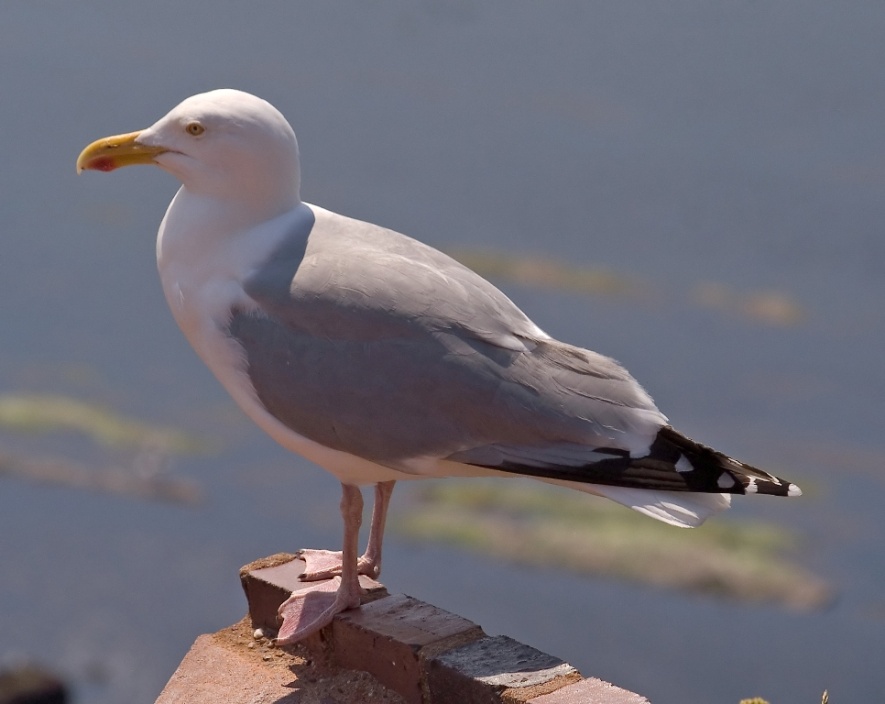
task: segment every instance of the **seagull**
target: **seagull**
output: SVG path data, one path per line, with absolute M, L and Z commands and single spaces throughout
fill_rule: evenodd
M 156 256 L 162 287 L 173 316 L 191 345 L 247 416 L 278 443 L 332 473 L 342 485 L 343 550 L 301 550 L 306 581 L 329 580 L 312 598 L 296 591 L 280 608 L 278 643 L 295 643 L 329 624 L 336 614 L 361 604 L 360 575 L 380 575 L 385 518 L 395 481 L 438 477 L 525 476 L 607 498 L 673 526 L 694 527 L 729 506 L 732 494 L 802 495 L 798 486 L 698 443 L 675 430 L 639 383 L 614 359 L 551 338 L 491 283 L 440 251 L 396 232 L 301 201 L 299 152 L 295 134 L 282 113 L 262 98 L 225 88 L 189 97 L 147 129 L 97 140 L 80 153 L 76 170 L 110 171 L 128 165 L 155 164 L 182 182 L 159 227 Z M 366 552 L 357 556 L 363 505 L 361 486 L 374 485 L 374 504 Z

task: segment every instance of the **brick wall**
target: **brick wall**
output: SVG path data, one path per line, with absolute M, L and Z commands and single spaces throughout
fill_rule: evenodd
M 304 583 L 297 580 L 305 564 L 291 555 L 276 555 L 245 566 L 240 573 L 250 612 L 243 622 L 198 639 L 160 696 L 156 704 L 239 704 L 319 702 L 326 703 L 431 704 L 648 704 L 646 698 L 594 678 L 585 678 L 570 664 L 505 636 L 489 636 L 473 622 L 406 595 L 388 594 L 384 586 L 363 576 L 365 592 L 362 607 L 338 615 L 330 626 L 296 646 L 275 648 L 271 638 L 277 628 L 276 610 L 292 591 L 309 590 L 323 583 Z

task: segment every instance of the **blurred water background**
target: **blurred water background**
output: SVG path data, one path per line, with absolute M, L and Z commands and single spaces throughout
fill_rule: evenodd
M 271 100 L 291 121 L 302 144 L 304 200 L 410 234 L 439 248 L 553 260 L 608 273 L 625 287 L 592 295 L 500 277 L 494 280 L 550 334 L 622 360 L 683 432 L 803 484 L 803 501 L 737 500 L 733 515 L 778 523 L 801 535 L 801 561 L 831 582 L 840 597 L 829 610 L 810 612 L 744 605 L 543 569 L 521 567 L 391 535 L 386 545 L 384 581 L 392 590 L 409 593 L 568 660 L 582 670 L 639 692 L 656 702 L 732 702 L 756 694 L 777 703 L 818 701 L 825 687 L 841 702 L 885 702 L 885 549 L 883 401 L 885 162 L 885 6 L 876 2 L 579 2 L 261 2 L 79 2 L 7 0 L 0 5 L 0 331 L 0 394 L 66 394 L 204 438 L 211 452 L 172 457 L 162 471 L 201 487 L 199 504 L 152 501 L 0 476 L 0 664 L 33 659 L 63 672 L 76 685 L 79 703 L 152 702 L 196 635 L 230 624 L 245 612 L 236 569 L 270 552 L 339 545 L 338 486 L 331 477 L 276 447 L 242 417 L 188 347 L 166 309 L 154 269 L 154 233 L 177 183 L 157 169 L 126 169 L 110 177 L 73 175 L 80 148 L 97 137 L 146 127 L 187 95 L 218 87 L 239 87 Z M 6 430 L 0 437 L 4 453 L 65 457 L 88 466 L 148 467 L 129 450 L 104 450 L 75 432 L 32 436 Z

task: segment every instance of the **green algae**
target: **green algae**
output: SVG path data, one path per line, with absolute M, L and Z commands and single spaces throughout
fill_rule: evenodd
M 60 395 L 20 394 L 0 394 L 0 429 L 22 432 L 42 432 L 65 431 L 80 433 L 105 446 L 118 447 L 152 448 L 167 453 L 188 454 L 206 450 L 204 443 L 195 437 L 180 430 L 162 427 L 125 417 L 110 409 L 74 398 Z
M 620 506 L 576 492 L 511 480 L 450 481 L 418 488 L 406 513 L 394 521 L 394 530 L 412 539 L 444 543 L 529 566 L 545 566 L 749 602 L 772 602 L 798 609 L 822 608 L 832 599 L 831 587 L 788 557 L 797 540 L 789 531 L 769 523 L 714 519 L 694 531 L 669 527 Z

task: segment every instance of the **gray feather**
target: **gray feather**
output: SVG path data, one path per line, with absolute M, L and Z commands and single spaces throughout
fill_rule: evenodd
M 496 454 L 545 461 L 545 455 L 587 463 L 596 447 L 632 448 L 648 444 L 665 420 L 642 389 L 620 365 L 604 356 L 546 338 L 508 298 L 487 281 L 440 252 L 392 231 L 318 210 L 308 237 L 298 232 L 246 281 L 246 292 L 260 305 L 260 312 L 232 311 L 228 333 L 242 346 L 256 393 L 269 412 L 291 429 L 326 446 L 390 465 L 414 457 L 450 457 L 467 462 Z

